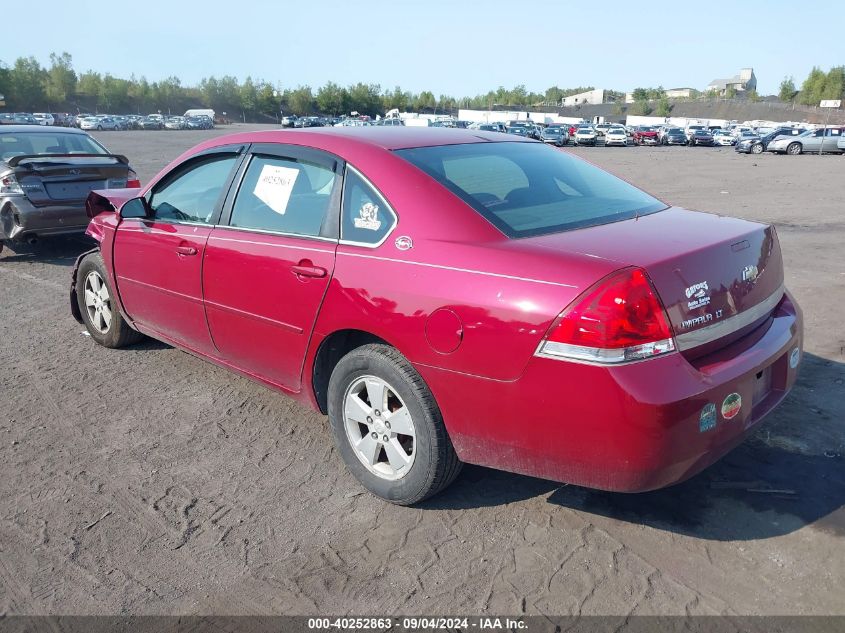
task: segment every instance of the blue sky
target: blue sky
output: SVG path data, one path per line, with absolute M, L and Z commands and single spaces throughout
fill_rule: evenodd
M 436 95 L 471 96 L 500 86 L 522 85 L 538 93 L 555 84 L 563 88 L 588 85 L 619 90 L 656 86 L 704 88 L 713 78 L 733 76 L 744 66 L 754 67 L 760 94 L 776 93 L 782 77 L 792 74 L 799 86 L 814 64 L 824 68 L 845 63 L 845 1 L 734 0 L 693 3 L 584 2 L 448 1 L 441 0 L 356 2 L 243 0 L 239 3 L 213 0 L 125 3 L 77 0 L 56 11 L 49 2 L 38 11 L 37 26 L 4 30 L 0 43 L 0 59 L 10 65 L 19 55 L 33 55 L 46 65 L 51 51 L 71 53 L 77 72 L 89 69 L 126 77 L 133 74 L 155 80 L 176 74 L 188 86 L 209 75 L 251 76 L 290 88 L 304 83 L 316 87 L 330 80 L 344 85 L 360 81 L 415 91 L 430 90 Z M 788 33 L 799 24 L 802 35 L 796 45 L 790 45 Z M 818 38 L 812 35 L 813 24 L 819 24 Z

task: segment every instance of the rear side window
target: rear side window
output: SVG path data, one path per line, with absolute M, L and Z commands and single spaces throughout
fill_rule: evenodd
M 306 236 L 319 236 L 327 222 L 331 221 L 329 214 L 336 176 L 333 170 L 323 166 L 290 158 L 263 156 L 253 156 L 234 203 L 230 226 Z
M 381 243 L 396 223 L 396 216 L 384 199 L 372 186 L 353 169 L 348 168 L 346 174 L 343 195 L 343 202 L 341 228 L 341 240 L 348 242 L 369 245 L 376 245 Z
M 421 169 L 466 202 L 509 237 L 520 238 L 615 222 L 666 209 L 666 205 L 626 182 L 584 161 L 539 143 L 509 143 L 503 142 L 440 146 L 398 150 L 397 154 Z

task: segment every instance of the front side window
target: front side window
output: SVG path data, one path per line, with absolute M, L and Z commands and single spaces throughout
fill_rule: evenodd
M 321 165 L 295 159 L 270 156 L 253 156 L 234 203 L 230 225 L 236 227 L 307 236 L 319 236 L 328 230 L 336 175 L 332 169 Z
M 373 245 L 380 244 L 396 223 L 396 216 L 381 195 L 360 176 L 355 170 L 347 169 L 344 186 L 341 228 L 341 239 L 348 242 Z
M 205 160 L 172 178 L 167 178 L 164 183 L 155 188 L 150 199 L 150 205 L 156 220 L 182 222 L 210 223 L 224 187 L 227 183 L 237 155 L 224 155 Z
M 626 182 L 586 162 L 542 144 L 501 142 L 461 144 L 398 150 L 396 154 L 418 167 L 462 199 L 509 237 L 515 238 L 532 236 L 615 222 L 663 210 L 666 205 Z

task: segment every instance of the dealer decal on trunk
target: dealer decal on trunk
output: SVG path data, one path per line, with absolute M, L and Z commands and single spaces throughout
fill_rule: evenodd
M 742 406 L 742 400 L 740 394 L 734 392 L 727 396 L 724 400 L 721 407 L 721 412 L 722 416 L 725 420 L 729 420 L 737 416 Z
M 685 293 L 688 300 L 688 309 L 693 310 L 710 304 L 710 300 L 708 283 L 705 281 L 691 285 L 685 289 Z

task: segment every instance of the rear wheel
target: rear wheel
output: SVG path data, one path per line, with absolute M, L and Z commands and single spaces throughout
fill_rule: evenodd
M 394 348 L 380 344 L 370 344 L 355 349 L 341 359 L 331 374 L 328 393 L 328 413 L 336 445 L 347 467 L 359 482 L 372 493 L 395 504 L 410 505 L 431 497 L 449 485 L 459 473 L 461 466 L 447 433 L 440 411 L 429 389 L 412 365 Z
M 99 253 L 93 253 L 83 259 L 77 273 L 77 284 L 76 289 L 78 306 L 87 330 L 93 339 L 101 345 L 111 348 L 119 348 L 137 342 L 144 336 L 131 328 L 123 318 L 112 299 L 113 293 L 108 283 L 104 264 Z
M 787 148 L 786 153 L 790 155 L 798 155 L 802 153 L 802 148 L 801 144 L 797 142 L 792 142 L 794 143 L 789 144 Z

